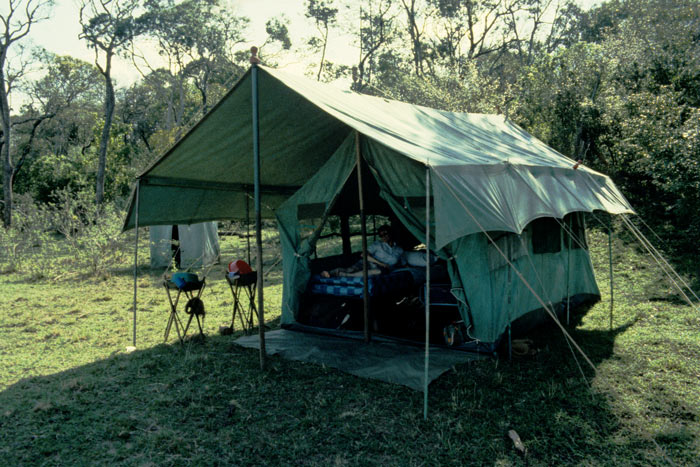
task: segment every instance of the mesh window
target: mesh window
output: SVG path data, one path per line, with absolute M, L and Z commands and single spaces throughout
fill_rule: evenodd
M 561 251 L 561 227 L 555 218 L 540 218 L 531 223 L 533 254 L 556 253 Z
M 318 218 L 322 217 L 325 212 L 326 208 L 326 203 L 309 203 L 307 204 L 299 204 L 297 207 L 297 218 L 300 220 L 307 219 Z

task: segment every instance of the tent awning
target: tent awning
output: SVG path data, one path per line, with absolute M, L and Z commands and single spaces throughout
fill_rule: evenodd
M 573 161 L 550 148 L 502 116 L 447 112 L 342 90 L 281 71 L 261 66 L 258 74 L 260 126 L 261 181 L 263 216 L 273 218 L 275 209 L 318 171 L 353 130 L 360 132 L 368 142 L 392 159 L 393 177 L 410 177 L 417 165 L 430 166 L 436 177 L 434 189 L 438 247 L 462 235 L 482 231 L 477 223 L 464 220 L 465 207 L 489 230 L 520 231 L 532 218 L 544 216 L 561 217 L 569 212 L 603 210 L 613 213 L 633 213 L 632 208 L 608 177 L 582 166 L 575 170 Z M 251 77 L 249 71 L 216 106 L 184 137 L 139 177 L 140 199 L 139 224 L 143 226 L 244 218 L 253 183 L 251 95 Z M 124 229 L 134 228 L 133 198 Z

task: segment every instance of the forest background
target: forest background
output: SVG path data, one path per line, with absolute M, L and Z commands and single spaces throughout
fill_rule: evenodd
M 452 111 L 502 113 L 558 151 L 612 177 L 677 262 L 696 277 L 700 197 L 700 9 L 697 0 L 611 0 L 586 10 L 569 0 L 305 0 L 306 37 L 293 43 L 288 17 L 270 17 L 265 24 L 266 37 L 258 44 L 263 62 L 271 67 L 303 62 L 307 76 L 360 92 Z M 52 235 L 60 235 L 76 246 L 89 270 L 99 274 L 117 253 L 123 212 L 133 179 L 214 105 L 248 68 L 251 20 L 235 13 L 221 0 L 82 0 L 79 4 L 80 37 L 95 53 L 94 63 L 28 46 L 34 25 L 51 15 L 50 0 L 9 0 L 0 12 L 0 110 L 4 230 L 0 229 L 0 253 L 4 270 L 45 276 L 50 268 L 36 261 L 37 245 L 42 245 L 44 258 Z M 141 78 L 125 86 L 114 79 L 114 58 L 131 63 Z M 330 49 L 350 40 L 356 51 L 354 64 L 332 60 Z

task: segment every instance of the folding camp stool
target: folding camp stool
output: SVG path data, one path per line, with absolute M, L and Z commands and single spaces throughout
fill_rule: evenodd
M 170 306 L 170 313 L 164 336 L 164 342 L 167 342 L 171 328 L 174 322 L 180 342 L 183 342 L 190 325 L 193 318 L 196 318 L 200 333 L 200 335 L 204 335 L 202 326 L 203 314 L 200 320 L 200 315 L 194 312 L 190 314 L 187 324 L 183 326 L 182 320 L 178 314 L 178 305 L 181 295 L 184 294 L 188 301 L 194 298 L 200 298 L 205 287 L 205 279 L 197 282 L 188 282 L 181 286 L 179 286 L 170 280 L 167 279 L 163 282 Z M 171 292 L 176 291 L 174 299 Z
M 253 325 L 254 316 L 257 311 L 255 300 L 255 296 L 257 281 L 257 273 L 253 271 L 249 273 L 238 275 L 232 277 L 228 274 L 225 276 L 231 290 L 233 297 L 233 308 L 231 325 L 231 329 L 234 330 L 234 324 L 237 314 L 243 331 L 247 333 L 252 329 Z

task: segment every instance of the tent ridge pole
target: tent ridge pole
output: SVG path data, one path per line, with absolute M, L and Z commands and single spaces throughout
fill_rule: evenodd
M 369 321 L 369 304 L 368 281 L 368 264 L 366 220 L 365 216 L 362 171 L 362 159 L 360 145 L 360 134 L 356 129 L 355 134 L 356 166 L 358 181 L 358 188 L 362 242 L 363 279 L 363 303 L 364 337 L 365 342 L 371 341 L 371 335 Z
M 264 308 L 263 293 L 264 285 L 262 249 L 261 220 L 260 167 L 259 128 L 258 87 L 258 69 L 257 64 L 261 62 L 257 56 L 257 47 L 251 47 L 251 61 L 252 103 L 253 153 L 254 165 L 254 199 L 256 230 L 256 253 L 257 284 L 258 308 L 259 343 L 260 357 L 260 366 L 261 370 L 265 370 L 265 359 L 266 355 L 265 342 L 264 315 Z

